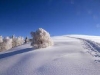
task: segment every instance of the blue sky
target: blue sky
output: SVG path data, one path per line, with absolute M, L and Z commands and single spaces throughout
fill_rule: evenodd
M 49 32 L 52 36 L 57 35 L 77 34 L 95 35 L 100 35 L 100 0 L 0 0 L 0 35 L 7 36 L 9 36 L 14 34 L 17 36 L 30 36 L 30 32 L 33 31 L 34 31 L 39 28 L 43 28 Z

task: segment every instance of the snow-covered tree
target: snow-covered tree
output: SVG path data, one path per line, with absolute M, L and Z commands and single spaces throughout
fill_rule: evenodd
M 18 37 L 19 46 L 20 45 L 24 44 L 25 41 L 23 37 L 19 36 L 21 37 Z
M 12 38 L 12 47 L 16 47 L 17 39 L 17 37 L 13 37 L 15 38 Z
M 45 48 L 49 46 L 52 46 L 53 44 L 53 42 L 51 38 L 50 39 L 50 34 L 45 30 L 41 28 L 40 28 L 35 32 L 31 32 L 32 40 L 32 41 L 31 45 L 35 48 Z
M 12 48 L 12 39 L 8 37 L 7 37 L 2 40 L 4 41 L 0 43 L 0 51 L 2 51 L 7 50 Z
M 11 40 L 13 40 L 12 43 L 13 48 L 14 47 L 19 46 L 23 44 L 25 43 L 23 42 L 25 42 L 23 37 L 15 37 Z
M 24 44 L 25 41 L 23 37 L 18 37 L 12 36 L 11 38 L 7 37 L 3 39 L 1 35 L 0 37 L 0 51 L 2 51 L 10 49 L 13 47 L 19 46 L 23 44 Z
M 0 43 L 3 42 L 3 38 L 4 37 L 0 36 Z

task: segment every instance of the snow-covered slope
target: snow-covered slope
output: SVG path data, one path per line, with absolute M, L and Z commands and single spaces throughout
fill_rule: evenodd
M 89 40 L 89 41 L 83 37 L 81 40 L 80 37 L 77 36 L 77 37 L 70 35 L 72 36 L 60 36 L 52 37 L 55 43 L 53 47 L 46 48 L 42 49 L 34 49 L 29 45 L 31 44 L 26 44 L 12 49 L 8 51 L 2 52 L 0 54 L 0 75 L 100 75 L 100 64 L 99 55 L 98 57 L 97 55 L 98 59 L 95 58 L 96 56 L 90 54 L 89 51 L 96 52 L 94 51 L 98 51 L 97 53 L 100 53 L 99 51 L 98 50 L 100 50 L 99 45 L 100 44 L 98 44 L 98 49 L 96 48 L 97 44 L 94 43 L 92 39 L 92 41 Z
M 87 47 L 87 52 L 91 54 L 95 59 L 95 60 L 100 62 L 100 36 L 95 36 L 81 35 L 70 35 L 68 36 L 67 34 L 67 37 L 74 38 L 82 40 L 85 45 L 86 49 Z
M 72 37 L 82 38 L 94 41 L 100 43 L 100 36 L 95 36 L 83 35 L 66 35 Z

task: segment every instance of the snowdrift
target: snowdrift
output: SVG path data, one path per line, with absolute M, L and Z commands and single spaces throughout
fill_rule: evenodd
M 97 56 L 91 55 L 88 51 L 92 50 L 91 51 L 95 52 L 94 47 L 92 44 L 95 44 L 95 46 L 97 46 L 96 44 L 90 40 L 90 42 L 86 40 L 85 41 L 82 39 L 86 39 L 83 37 L 80 40 L 78 36 L 76 39 L 75 35 L 72 39 L 72 36 L 55 36 L 57 37 L 52 37 L 52 38 L 54 42 L 54 46 L 46 48 L 40 49 L 33 49 L 31 45 L 30 47 L 30 44 L 26 44 L 21 46 L 19 46 L 8 51 L 2 52 L 0 54 L 0 75 L 33 75 L 100 75 L 100 60 L 98 55 L 98 59 L 94 58 Z

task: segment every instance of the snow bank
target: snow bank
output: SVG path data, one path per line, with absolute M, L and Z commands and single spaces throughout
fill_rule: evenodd
M 36 50 L 32 49 L 30 45 L 31 44 L 26 44 L 12 49 L 11 51 L 7 51 L 0 54 L 0 75 L 100 75 L 100 61 L 94 61 L 94 57 L 88 53 L 84 51 L 89 49 L 88 48 L 84 48 L 81 40 L 73 38 L 66 37 L 60 36 L 62 37 L 58 36 L 60 37 L 54 37 L 53 40 L 55 44 L 53 47 L 48 48 L 44 48 Z

